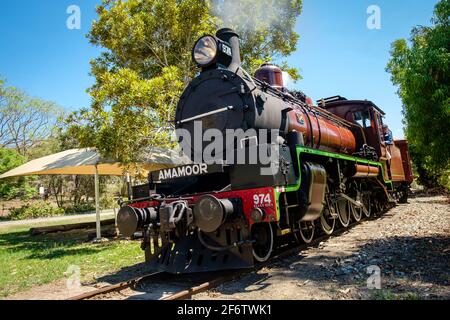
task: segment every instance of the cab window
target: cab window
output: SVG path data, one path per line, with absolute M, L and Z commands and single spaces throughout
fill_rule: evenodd
M 383 120 L 381 115 L 379 114 L 377 114 L 378 126 L 378 130 L 380 137 L 380 141 L 383 142 L 385 141 L 384 136 L 383 130 L 382 128 L 383 124 Z
M 353 113 L 355 122 L 364 128 L 368 128 L 371 127 L 371 121 L 370 114 L 368 110 L 364 110 L 366 111 L 361 111 L 355 112 Z

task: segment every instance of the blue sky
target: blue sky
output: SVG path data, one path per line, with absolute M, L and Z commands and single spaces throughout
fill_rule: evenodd
M 386 111 L 386 119 L 397 137 L 402 137 L 401 110 L 401 103 L 385 69 L 389 56 L 390 43 L 399 38 L 409 37 L 411 28 L 416 25 L 429 25 L 436 0 L 304 0 L 304 9 L 296 28 L 301 37 L 297 51 L 288 60 L 291 65 L 299 68 L 304 79 L 297 83 L 296 87 L 302 90 L 315 99 L 338 94 L 353 99 L 370 99 Z M 70 111 L 89 106 L 90 102 L 86 89 L 93 84 L 93 78 L 89 76 L 89 61 L 100 53 L 100 49 L 91 46 L 86 37 L 92 21 L 96 18 L 95 6 L 100 0 L 19 0 L 15 1 L 2 1 L 0 17 L 0 76 L 7 79 L 8 84 L 16 86 L 35 96 L 54 101 Z M 66 12 L 67 7 L 74 4 L 81 8 L 81 30 L 68 30 L 65 22 L 69 16 Z M 378 5 L 381 10 L 381 30 L 369 30 L 365 24 L 369 16 L 366 12 L 369 5 Z

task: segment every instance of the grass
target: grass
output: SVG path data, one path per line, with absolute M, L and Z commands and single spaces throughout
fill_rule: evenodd
M 66 277 L 65 273 L 70 265 L 80 266 L 82 283 L 95 281 L 98 277 L 115 272 L 125 267 L 137 264 L 144 260 L 144 255 L 137 241 L 120 240 L 94 244 L 87 241 L 87 232 L 76 231 L 38 236 L 30 236 L 29 231 L 30 226 L 18 226 L 0 229 L 0 297 L 5 297 L 23 291 L 34 286 L 46 284 Z

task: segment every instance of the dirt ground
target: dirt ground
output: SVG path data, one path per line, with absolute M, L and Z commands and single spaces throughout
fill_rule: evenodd
M 237 299 L 262 300 L 287 299 L 450 299 L 450 199 L 443 196 L 418 197 L 406 204 L 397 206 L 378 219 L 365 221 L 355 226 L 339 236 L 330 238 L 319 245 L 286 259 L 278 261 L 259 271 L 205 293 L 194 296 L 193 299 Z M 63 299 L 108 283 L 122 281 L 144 272 L 137 265 L 124 269 L 118 273 L 100 278 L 99 283 L 91 284 L 67 291 L 65 279 L 21 293 L 6 299 Z M 140 291 L 140 298 L 155 298 Z M 373 287 L 377 287 L 379 278 L 380 289 L 368 289 L 368 282 Z M 169 286 L 162 291 L 171 291 Z M 381 276 L 377 278 L 377 269 Z
M 408 204 L 400 205 L 392 209 L 378 220 L 365 221 L 339 236 L 328 239 L 315 248 L 311 248 L 298 254 L 236 281 L 221 286 L 211 291 L 197 295 L 194 299 L 239 299 L 261 300 L 286 299 L 450 299 L 450 203 L 449 198 L 442 196 L 412 198 Z M 379 270 L 380 278 L 376 277 Z

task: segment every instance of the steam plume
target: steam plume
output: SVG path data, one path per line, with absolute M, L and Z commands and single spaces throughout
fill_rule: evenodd
M 212 0 L 212 13 L 221 20 L 223 26 L 231 27 L 242 33 L 252 33 L 263 30 L 275 28 L 282 25 L 283 21 L 285 22 L 288 17 L 286 17 L 286 13 L 293 9 L 291 0 L 245 0 L 241 1 L 237 0 Z

